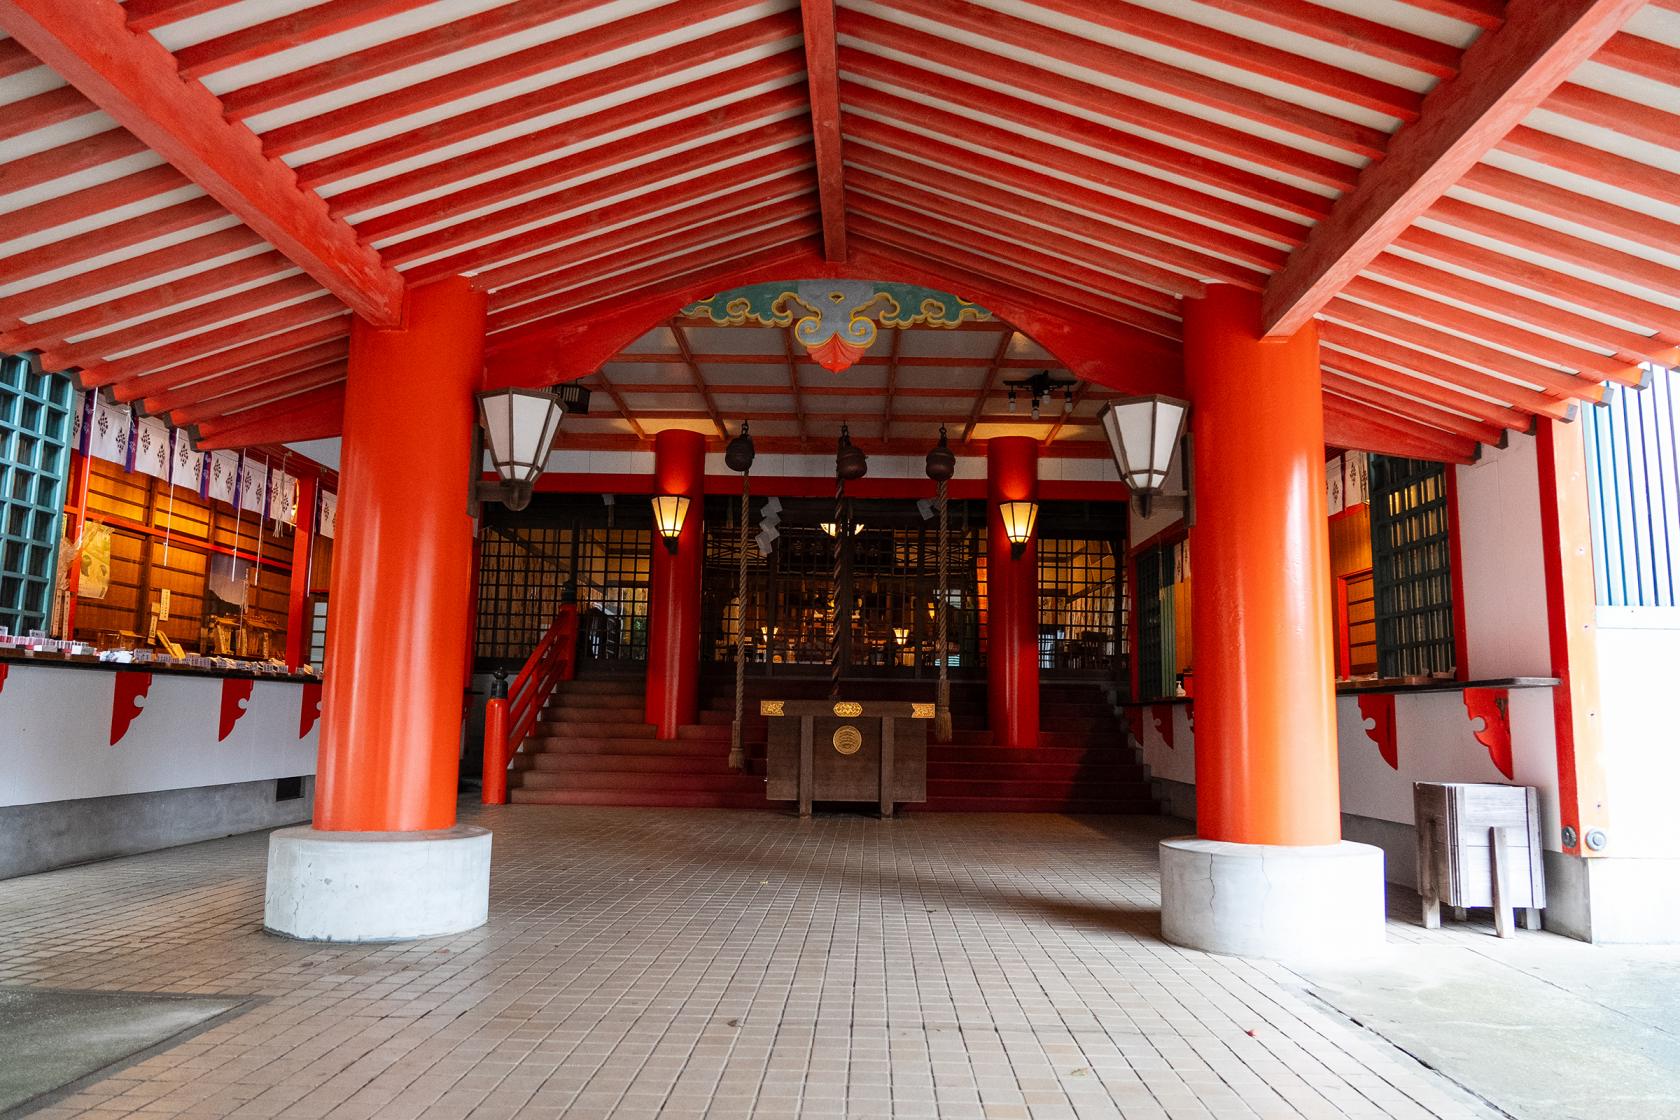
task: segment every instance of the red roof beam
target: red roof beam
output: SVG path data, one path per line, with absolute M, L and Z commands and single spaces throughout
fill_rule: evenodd
M 1460 181 L 1460 188 L 1525 208 L 1546 216 L 1640 244 L 1655 245 L 1680 245 L 1680 224 L 1640 211 L 1601 200 L 1484 162 L 1470 169 Z
M 344 389 L 341 384 L 303 393 L 268 408 L 243 412 L 227 418 L 209 418 L 194 426 L 194 446 L 201 450 L 290 441 L 305 437 L 296 434 L 304 430 L 317 437 L 338 434 L 342 429 Z
M 40 276 L 118 251 L 229 218 L 224 208 L 206 195 L 46 243 L 0 259 L 0 277 Z
M 375 325 L 390 326 L 401 318 L 402 279 L 357 239 L 348 226 L 331 218 L 319 198 L 299 187 L 294 173 L 282 163 L 265 158 L 256 137 L 242 125 L 226 121 L 219 100 L 199 83 L 181 81 L 172 55 L 148 35 L 132 33 L 125 21 L 123 7 L 111 0 L 0 0 L 0 25 L 146 145 L 170 162 L 322 285 Z
M 1462 51 L 1453 45 L 1306 0 L 1200 0 L 1208 6 L 1245 17 L 1335 47 L 1368 56 L 1442 79 L 1451 78 L 1457 73 Z
M 843 141 L 839 98 L 835 0 L 801 0 L 802 32 L 806 54 L 811 133 L 814 145 L 822 220 L 825 258 L 830 261 L 846 261 L 845 186 L 843 166 Z
M 1568 397 L 1550 395 L 1526 385 L 1477 369 L 1461 365 L 1439 355 L 1427 352 L 1326 319 L 1319 324 L 1320 337 L 1325 345 L 1345 350 L 1525 411 L 1558 419 L 1568 419 L 1573 415 L 1574 405 Z M 1332 364 L 1328 358 L 1323 358 L 1323 364 Z
M 175 52 L 182 77 L 199 78 L 359 27 L 430 4 L 436 0 L 332 0 L 325 3 L 255 24 L 180 48 Z
M 1326 445 L 1331 446 L 1461 464 L 1474 462 L 1479 452 L 1477 444 L 1473 441 L 1375 410 L 1367 406 L 1326 393 L 1323 398 Z
M 1514 0 L 1500 29 L 1482 35 L 1466 50 L 1460 76 L 1437 87 L 1425 101 L 1421 118 L 1396 134 L 1383 159 L 1367 168 L 1354 191 L 1344 195 L 1269 286 L 1263 302 L 1263 330 L 1271 337 L 1295 333 L 1524 118 L 1644 4 L 1644 0 Z
M 61 86 L 6 104 L 4 113 L 0 115 L 0 143 L 34 131 L 48 128 L 100 111 L 80 91 L 70 86 Z
M 1487 444 L 1502 445 L 1508 436 L 1506 430 L 1496 425 L 1443 409 L 1380 387 L 1370 385 L 1325 368 L 1321 373 L 1324 387 L 1343 396 L 1359 400 L 1390 412 L 1409 417 L 1427 425 Z
M 1563 172 L 1645 197 L 1668 206 L 1680 207 L 1680 184 L 1667 168 L 1616 154 L 1608 150 L 1565 139 L 1528 126 L 1518 126 L 1507 133 L 1497 146 L 1499 151 L 1532 161 L 1550 169 Z
M 1534 427 L 1534 414 L 1402 371 L 1366 358 L 1325 347 L 1321 349 L 1321 364 L 1324 371 L 1337 371 L 1425 401 L 1451 411 L 1464 414 L 1503 429 L 1527 432 Z

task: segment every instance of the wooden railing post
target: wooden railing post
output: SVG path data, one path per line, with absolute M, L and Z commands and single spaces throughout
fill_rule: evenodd
M 482 803 L 488 805 L 506 804 L 508 800 L 507 770 L 509 762 L 507 735 L 507 701 L 503 699 L 490 699 L 486 705 L 483 756 Z

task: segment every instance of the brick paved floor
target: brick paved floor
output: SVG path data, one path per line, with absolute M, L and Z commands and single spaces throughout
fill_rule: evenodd
M 379 1118 L 810 1117 L 1483 1117 L 1491 1115 L 1447 1082 L 1306 996 L 1289 970 L 1180 950 L 1159 941 L 1154 843 L 1169 827 L 1156 819 L 914 815 L 888 824 L 860 816 L 799 820 L 762 812 L 528 808 L 463 811 L 496 832 L 490 924 L 458 937 L 387 946 L 327 947 L 286 941 L 261 932 L 265 836 L 246 836 L 0 883 L 0 984 L 257 996 L 248 1012 L 57 1101 L 37 1116 L 209 1116 Z

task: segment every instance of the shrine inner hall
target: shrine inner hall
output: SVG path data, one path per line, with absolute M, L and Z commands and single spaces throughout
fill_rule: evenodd
M 1680 2 L 1611 0 L 0 0 L 0 1116 L 503 1117 L 1672 1117 L 1680 1114 L 1680 842 L 1670 806 L 1680 773 L 1671 709 L 1680 627 Z

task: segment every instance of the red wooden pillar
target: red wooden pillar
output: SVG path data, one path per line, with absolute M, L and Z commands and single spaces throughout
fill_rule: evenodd
M 1014 558 L 999 508 L 1003 502 L 1037 500 L 1038 441 L 1027 437 L 1007 437 L 988 440 L 988 502 L 987 599 L 989 724 L 996 745 L 1029 748 L 1039 745 L 1039 653 L 1036 533 L 1020 556 Z
M 1195 451 L 1196 523 L 1190 533 L 1193 578 L 1192 617 L 1195 657 L 1198 834 L 1206 839 L 1262 845 L 1330 845 L 1340 841 L 1338 764 L 1334 712 L 1331 608 L 1321 391 L 1316 330 L 1311 325 L 1285 339 L 1260 339 L 1258 295 L 1217 285 L 1201 300 L 1185 300 L 1185 359 Z
M 655 435 L 654 495 L 682 495 L 691 499 L 675 553 L 669 552 L 656 530 L 654 536 L 649 609 L 645 720 L 655 726 L 658 739 L 675 739 L 680 727 L 697 719 L 702 560 L 704 549 L 703 527 L 705 440 L 699 432 L 671 429 Z
M 485 296 L 458 277 L 409 290 L 402 328 L 384 331 L 353 321 L 344 413 L 338 528 L 334 549 L 333 606 L 329 617 L 315 822 L 317 830 L 400 831 L 447 829 L 454 824 L 471 543 L 468 486 L 473 445 L 474 393 L 481 383 Z
M 294 672 L 308 661 L 310 625 L 307 609 L 314 535 L 314 515 L 319 479 L 316 474 L 297 476 L 298 493 L 291 553 L 291 567 L 288 602 L 286 662 L 288 669 Z

